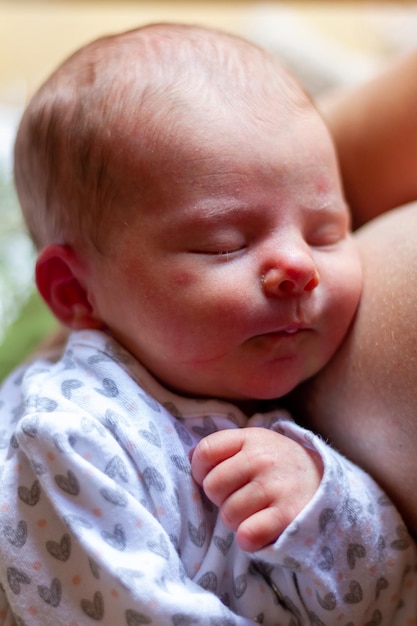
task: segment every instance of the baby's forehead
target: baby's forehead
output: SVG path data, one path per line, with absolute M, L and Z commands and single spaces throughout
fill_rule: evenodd
M 231 91 L 225 95 L 215 82 L 196 86 L 193 80 L 184 80 L 181 85 L 168 81 L 150 82 L 145 90 L 140 76 L 135 76 L 133 81 L 118 77 L 120 88 L 115 84 L 118 99 L 123 97 L 122 106 L 111 106 L 107 124 L 102 123 L 95 142 L 101 145 L 102 158 L 118 170 L 118 182 L 134 187 L 144 180 L 148 182 L 176 169 L 182 175 L 182 165 L 190 166 L 195 161 L 210 157 L 221 158 L 218 150 L 225 149 L 224 158 L 226 163 L 236 142 L 230 142 L 230 136 L 239 132 L 239 127 L 251 128 L 255 135 L 259 127 L 271 127 L 271 134 L 290 118 L 287 113 L 314 111 L 312 104 L 299 88 L 294 98 L 292 92 L 282 98 L 282 88 L 265 90 L 263 81 L 257 90 L 253 83 L 257 79 L 256 72 L 252 82 L 252 93 L 247 97 L 248 91 L 235 94 Z M 114 103 L 111 94 L 106 94 L 108 98 Z
M 105 84 L 111 99 L 117 100 L 135 97 L 140 101 L 153 95 L 184 96 L 188 91 L 192 94 L 202 87 L 223 90 L 226 98 L 229 91 L 232 96 L 236 91 L 255 90 L 261 84 L 264 90 L 269 86 L 279 86 L 283 95 L 290 91 L 292 97 L 300 97 L 301 87 L 276 57 L 248 41 L 228 34 L 203 28 L 172 25 L 151 25 L 130 32 L 97 40 L 81 49 L 62 66 L 64 71 L 80 85 L 84 84 L 97 90 L 97 98 L 106 99 L 106 89 L 99 89 Z
M 245 124 L 269 123 L 276 124 L 283 109 L 305 108 L 309 102 L 299 85 L 275 58 L 248 42 L 225 34 L 205 30 L 162 27 L 154 27 L 99 40 L 75 54 L 65 71 L 77 84 L 73 94 L 74 126 L 83 129 L 86 139 L 94 145 L 94 153 L 98 155 L 106 175 L 114 175 L 118 185 L 132 184 L 130 161 L 138 168 L 139 180 L 148 168 L 166 166 L 176 157 L 175 151 L 188 143 L 197 148 L 218 130 L 217 119 L 226 115 L 230 123 L 237 117 Z

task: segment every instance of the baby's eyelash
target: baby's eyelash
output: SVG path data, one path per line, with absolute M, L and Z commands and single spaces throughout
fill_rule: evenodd
M 246 246 L 242 246 L 238 248 L 223 249 L 213 250 L 201 251 L 200 254 L 205 254 L 209 256 L 221 257 L 225 260 L 226 260 L 230 257 L 235 255 L 244 250 Z
M 200 249 L 191 249 L 190 252 L 196 254 L 206 255 L 211 256 L 226 256 L 235 254 L 243 250 L 247 246 L 242 246 L 233 248 L 204 249 L 204 246 Z
M 236 250 L 221 250 L 210 253 L 219 256 L 229 256 L 227 255 L 234 253 L 232 252 L 236 252 Z

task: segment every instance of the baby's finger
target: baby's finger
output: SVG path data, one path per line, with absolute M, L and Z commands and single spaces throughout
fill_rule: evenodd
M 193 477 L 200 486 L 209 472 L 220 463 L 233 456 L 240 451 L 244 439 L 242 430 L 236 429 L 230 429 L 216 432 L 209 435 L 200 441 L 194 450 L 191 460 L 191 468 Z
M 204 479 L 202 484 L 205 494 L 212 502 L 218 506 L 222 506 L 239 491 L 246 486 L 250 479 L 250 468 L 248 464 L 242 461 L 242 455 L 237 454 L 223 461 L 210 470 Z
M 271 502 L 271 498 L 265 489 L 263 484 L 246 480 L 238 487 L 223 501 L 220 512 L 223 521 L 227 527 L 234 531 L 248 518 L 252 516 L 259 511 L 269 506 Z
M 282 511 L 277 507 L 268 507 L 258 511 L 243 521 L 239 526 L 236 532 L 236 541 L 241 549 L 248 552 L 254 552 L 275 542 L 288 525 L 289 521 Z

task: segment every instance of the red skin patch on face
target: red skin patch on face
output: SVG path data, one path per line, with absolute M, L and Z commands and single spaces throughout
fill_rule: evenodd
M 317 178 L 316 185 L 316 191 L 320 194 L 326 193 L 328 191 L 329 187 L 329 182 L 326 176 L 320 176 Z
M 184 271 L 182 272 L 178 272 L 172 277 L 172 281 L 176 286 L 184 288 L 189 286 L 194 282 L 194 278 L 193 277 L 189 272 Z

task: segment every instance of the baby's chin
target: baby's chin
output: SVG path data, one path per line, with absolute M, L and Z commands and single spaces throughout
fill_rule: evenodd
M 252 415 L 257 412 L 265 412 L 282 406 L 283 399 L 295 392 L 298 387 L 304 383 L 305 379 L 303 378 L 292 384 L 287 386 L 277 386 L 272 389 L 253 391 L 251 395 L 233 396 L 224 397 L 222 398 L 218 396 L 218 398 L 235 405 L 243 411 L 248 416 Z M 309 380 L 310 376 L 306 379 Z

